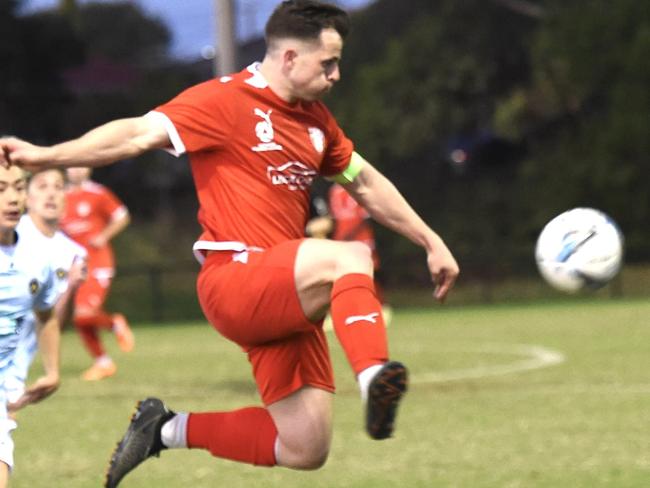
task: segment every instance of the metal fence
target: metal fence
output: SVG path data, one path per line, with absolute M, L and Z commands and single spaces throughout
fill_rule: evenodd
M 196 293 L 196 283 L 199 267 L 193 260 L 164 265 L 153 265 L 118 268 L 107 306 L 110 310 L 125 313 L 132 322 L 176 323 L 187 321 L 205 320 L 199 305 Z M 588 299 L 625 299 L 650 298 L 650 265 L 626 266 L 611 283 L 599 290 L 588 290 L 572 296 L 553 290 L 537 275 L 522 276 L 480 277 L 475 276 L 459 279 L 447 302 L 449 306 L 462 306 L 470 304 L 495 304 L 545 300 Z M 432 287 L 427 283 L 409 283 L 399 284 L 389 283 L 385 289 L 387 300 L 395 307 L 423 307 L 436 305 L 431 296 Z

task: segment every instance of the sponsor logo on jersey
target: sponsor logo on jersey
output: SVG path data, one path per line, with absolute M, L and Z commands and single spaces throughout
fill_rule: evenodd
M 290 161 L 278 167 L 270 166 L 267 167 L 267 176 L 273 185 L 286 185 L 288 189 L 293 191 L 298 190 L 304 190 L 309 188 L 317 176 L 317 172 L 300 162 Z
M 32 279 L 29 283 L 29 288 L 30 294 L 34 295 L 38 292 L 40 287 L 39 283 L 36 279 Z
M 255 132 L 257 137 L 260 141 L 260 143 L 251 148 L 253 151 L 258 152 L 282 150 L 284 148 L 274 141 L 274 129 L 271 120 L 272 109 L 265 112 L 258 108 L 254 108 L 254 114 L 262 119 L 262 120 L 257 123 L 255 127 Z
M 324 150 L 324 144 L 325 138 L 323 132 L 318 128 L 314 127 L 310 127 L 308 130 L 311 141 L 314 147 L 318 153 L 322 153 Z
M 91 227 L 91 223 L 85 220 L 72 220 L 65 225 L 65 232 L 69 235 L 76 235 L 88 231 Z

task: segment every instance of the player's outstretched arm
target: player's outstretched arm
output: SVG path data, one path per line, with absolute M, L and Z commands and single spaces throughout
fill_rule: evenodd
M 146 117 L 137 117 L 116 120 L 98 127 L 76 139 L 51 146 L 38 146 L 14 137 L 0 137 L 0 162 L 3 166 L 16 165 L 28 170 L 33 171 L 49 167 L 60 167 L 83 166 L 97 167 L 109 164 L 119 160 L 135 157 L 151 149 L 168 147 L 170 143 L 168 135 L 163 126 Z
M 434 294 L 435 298 L 442 302 L 452 287 L 459 273 L 458 264 L 440 236 L 429 227 L 412 208 L 391 182 L 368 162 L 364 161 L 360 172 L 352 182 L 343 186 L 357 202 L 365 208 L 374 220 L 399 233 L 425 249 L 427 253 L 427 263 L 435 289 Z
M 86 258 L 76 257 L 68 272 L 67 287 L 65 291 L 60 296 L 54 308 L 54 313 L 58 321 L 59 326 L 62 330 L 71 319 L 74 309 L 74 298 L 79 287 L 87 278 L 87 263 Z
M 40 323 L 38 334 L 39 348 L 41 353 L 44 371 L 44 375 L 38 378 L 33 384 L 28 387 L 20 398 L 15 402 L 7 405 L 8 410 L 14 411 L 24 407 L 29 404 L 38 402 L 48 397 L 58 389 L 60 382 L 59 370 L 60 356 L 60 329 L 57 317 L 52 308 L 48 310 L 35 312 Z

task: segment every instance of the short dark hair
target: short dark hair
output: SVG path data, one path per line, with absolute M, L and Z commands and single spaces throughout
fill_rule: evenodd
M 350 25 L 348 14 L 337 6 L 313 0 L 285 0 L 276 8 L 265 26 L 265 38 L 268 46 L 273 40 L 285 38 L 292 38 L 304 40 L 314 40 L 318 39 L 323 29 L 332 28 L 336 30 L 343 39 L 348 35 Z
M 50 168 L 44 168 L 34 172 L 28 173 L 27 178 L 28 187 L 31 186 L 33 180 L 36 175 L 50 171 L 56 171 L 62 176 L 64 183 L 67 182 L 67 175 L 65 169 L 60 167 L 52 167 Z

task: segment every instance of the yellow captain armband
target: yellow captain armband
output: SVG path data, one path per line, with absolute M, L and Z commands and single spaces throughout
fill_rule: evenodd
M 363 167 L 366 162 L 357 152 L 353 152 L 349 163 L 347 167 L 343 172 L 333 176 L 326 178 L 329 180 L 343 185 L 351 183 L 358 175 L 361 171 Z

